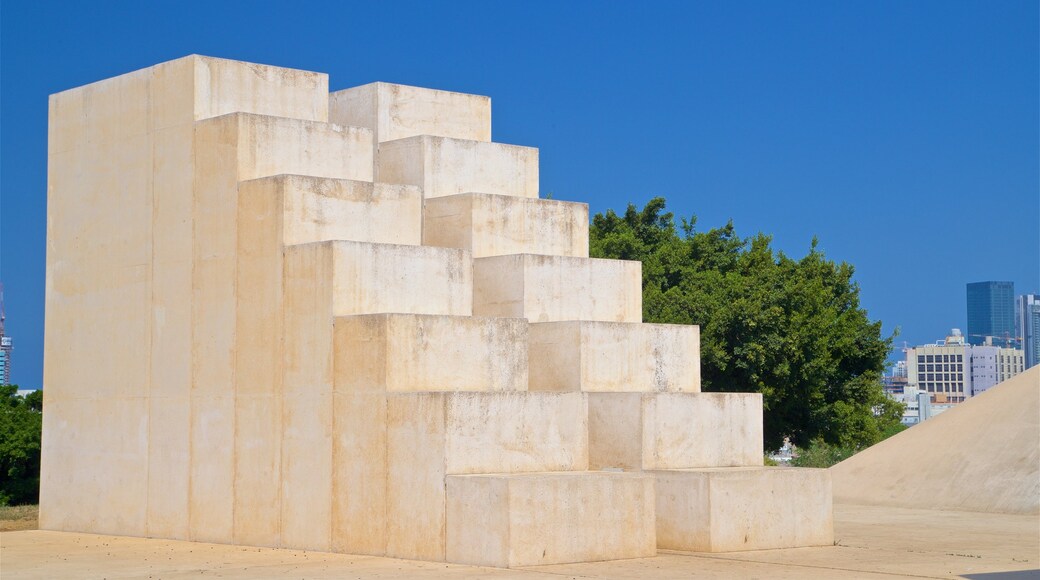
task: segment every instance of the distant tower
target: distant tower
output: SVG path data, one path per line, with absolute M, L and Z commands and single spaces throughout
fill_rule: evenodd
M 1014 295 L 1014 282 L 1002 281 L 986 281 L 967 284 L 967 328 L 968 342 L 973 345 L 981 345 L 985 343 L 985 337 L 993 337 L 999 339 L 1015 336 Z
M 1030 368 L 1040 363 L 1040 295 L 1034 294 L 1025 294 L 1017 297 L 1015 303 L 1017 330 L 1016 336 L 1021 337 L 1023 342 L 1022 346 L 1025 353 L 1025 367 Z
M 11 352 L 13 349 L 13 342 L 11 337 L 7 336 L 5 329 L 5 313 L 3 303 L 3 286 L 0 282 L 0 385 L 10 384 Z

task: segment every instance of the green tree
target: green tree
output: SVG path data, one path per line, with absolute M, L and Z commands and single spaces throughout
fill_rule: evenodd
M 738 237 L 732 223 L 704 232 L 695 231 L 695 218 L 683 219 L 677 227 L 673 214 L 665 212 L 665 199 L 655 197 L 641 210 L 630 204 L 623 216 L 611 211 L 595 215 L 590 230 L 590 255 L 597 257 L 643 261 L 643 309 L 646 322 L 701 325 L 702 390 L 762 393 L 765 416 L 765 441 L 767 448 L 779 448 L 785 435 L 804 445 L 817 438 L 837 446 L 863 447 L 879 441 L 884 431 L 899 421 L 903 407 L 885 396 L 879 381 L 892 339 L 881 337 L 881 322 L 871 321 L 859 303 L 859 287 L 853 280 L 853 266 L 827 260 L 814 239 L 807 255 L 797 261 L 771 248 L 771 237 L 761 234 L 748 238 Z
M 1 385 L 0 390 L 0 505 L 13 505 L 37 503 L 39 494 L 41 437 L 42 429 L 42 391 L 35 391 L 24 397 L 17 395 L 17 385 Z

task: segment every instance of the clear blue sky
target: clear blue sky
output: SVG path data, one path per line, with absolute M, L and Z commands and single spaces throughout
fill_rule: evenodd
M 678 215 L 696 214 L 703 229 L 733 220 L 742 236 L 765 231 L 789 254 L 803 256 L 814 234 L 829 257 L 854 263 L 868 313 L 910 343 L 930 342 L 965 324 L 965 283 L 989 279 L 1014 280 L 1017 293 L 1040 290 L 1040 153 L 1038 4 L 1034 1 L 970 2 L 682 2 L 672 3 L 484 2 L 48 2 L 4 0 L 0 13 L 0 160 L 0 238 L 9 332 L 15 340 L 13 379 L 27 389 L 41 386 L 44 305 L 47 95 L 192 53 L 326 72 L 334 90 L 379 80 L 491 95 L 494 140 L 541 147 L 541 188 L 558 199 L 588 201 L 594 213 L 663 195 Z

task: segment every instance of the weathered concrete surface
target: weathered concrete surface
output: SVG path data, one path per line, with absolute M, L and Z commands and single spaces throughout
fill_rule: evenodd
M 427 245 L 468 249 L 475 258 L 522 253 L 581 257 L 588 257 L 589 248 L 588 235 L 588 204 L 479 193 L 465 193 L 426 200 L 423 216 L 423 243 Z
M 49 155 L 47 302 L 41 525 L 47 528 L 443 560 L 445 556 L 445 478 L 455 474 L 587 470 L 589 461 L 588 395 L 581 388 L 610 390 L 641 382 L 656 390 L 695 390 L 695 358 L 683 367 L 680 354 L 696 352 L 695 335 L 620 341 L 636 352 L 617 365 L 617 338 L 630 333 L 588 331 L 599 338 L 571 353 L 589 364 L 568 393 L 528 392 L 527 320 L 637 322 L 642 318 L 639 263 L 587 259 L 587 206 L 538 200 L 538 150 L 491 143 L 487 99 L 412 88 L 393 88 L 384 100 L 379 85 L 331 99 L 336 115 L 369 128 L 329 123 L 327 76 L 193 56 L 52 97 Z M 422 203 L 444 208 L 445 228 L 468 215 L 459 249 L 423 245 Z M 549 519 L 576 506 L 556 495 L 560 485 L 534 494 L 524 516 Z M 655 436 L 649 452 L 661 466 L 686 452 L 681 428 L 677 439 Z M 698 415 L 660 410 L 648 422 L 661 429 Z M 473 254 L 534 250 L 567 256 L 525 254 L 480 258 L 480 281 L 474 277 Z M 443 197 L 469 198 L 470 210 L 456 211 Z M 408 135 L 412 132 L 438 131 L 474 139 Z M 577 553 L 564 537 L 549 553 Z M 610 495 L 581 499 L 610 505 Z M 655 362 L 647 367 L 631 362 L 645 355 Z M 377 173 L 397 185 L 372 182 Z
M 473 302 L 474 316 L 526 317 L 531 323 L 580 320 L 619 322 L 642 322 L 642 283 L 641 262 L 527 254 L 479 258 L 473 260 Z
M 281 232 L 281 236 L 275 241 L 280 252 L 281 246 L 335 240 L 406 245 L 421 244 L 422 214 L 422 193 L 417 187 L 297 175 L 278 175 L 239 183 L 238 189 L 240 212 L 238 217 L 241 227 Z M 249 222 L 272 220 L 271 227 L 259 227 Z
M 352 392 L 377 391 L 397 392 L 414 391 L 526 391 L 528 382 L 528 322 L 518 318 L 486 318 L 462 316 L 431 316 L 396 314 L 375 314 L 337 318 L 335 322 L 335 346 L 336 390 Z
M 654 519 L 654 477 L 645 474 L 594 472 L 559 472 L 534 474 L 456 475 L 447 477 L 447 560 L 453 562 L 504 568 L 548 564 L 648 557 L 656 554 Z
M 377 143 L 422 135 L 428 135 L 475 141 L 491 142 L 491 101 L 490 97 L 381 82 L 377 82 L 335 92 L 329 95 L 329 121 L 340 125 L 364 127 L 373 131 Z
M 1040 367 L 1036 367 L 1002 383 L 940 415 L 917 425 L 860 453 L 831 468 L 836 500 L 851 503 L 907 507 L 1029 514 L 1040 514 Z
M 1040 568 L 1040 530 L 1036 516 L 921 510 L 840 504 L 834 506 L 835 546 L 717 554 L 662 552 L 657 557 L 594 563 L 553 565 L 522 569 L 497 569 L 372 557 L 137 538 L 40 531 L 0 533 L 0 573 L 6 580 L 68 578 L 194 578 L 201 575 L 245 579 L 317 578 L 403 579 L 418 578 L 497 578 L 513 580 L 545 580 L 565 578 L 622 579 L 686 578 L 841 579 L 942 578 Z
M 833 541 L 833 527 L 830 474 L 824 469 L 802 469 L 775 467 L 739 467 L 690 470 L 653 471 L 656 481 L 658 546 L 663 549 L 709 552 L 726 552 L 831 545 Z
M 380 143 L 376 155 L 376 181 L 421 186 L 426 198 L 476 192 L 537 198 L 539 191 L 538 149 L 514 145 L 428 136 L 418 136 Z
M 479 392 L 409 393 L 345 390 L 338 386 L 333 401 L 331 457 L 322 447 L 303 456 L 322 463 L 331 461 L 330 495 L 320 498 L 326 505 L 312 520 L 323 525 L 331 511 L 331 543 L 335 551 L 444 561 L 445 476 L 452 474 L 584 470 L 588 467 L 587 406 L 585 395 L 578 393 Z
M 589 393 L 589 419 L 590 469 L 618 468 L 628 470 L 646 470 L 746 466 L 761 466 L 763 461 L 763 444 L 761 395 L 756 393 Z
M 536 472 L 547 471 L 582 471 L 588 466 L 587 403 L 584 394 L 484 392 L 458 393 L 397 393 L 387 398 L 386 462 L 387 470 L 386 510 L 388 525 L 386 554 L 398 557 L 445 560 L 445 476 L 455 474 Z M 530 517 L 549 517 L 548 514 L 531 511 Z
M 472 315 L 472 278 L 471 261 L 467 252 L 455 249 L 389 244 L 374 244 L 358 242 L 331 241 L 285 247 L 285 269 L 297 267 L 301 270 L 296 274 L 304 285 L 309 280 L 311 285 L 328 293 L 325 299 L 333 316 L 340 316 L 379 313 L 397 313 L 463 316 Z
M 534 323 L 530 328 L 530 389 L 544 391 L 629 392 L 700 392 L 699 327 L 667 324 L 621 323 L 577 321 Z

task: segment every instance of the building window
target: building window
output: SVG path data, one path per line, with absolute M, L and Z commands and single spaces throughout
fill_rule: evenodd
M 917 360 L 918 358 L 918 364 L 923 364 L 925 361 L 925 356 L 923 355 L 918 355 Z

